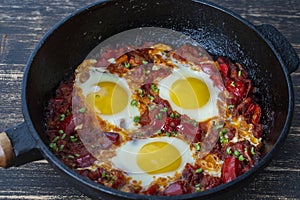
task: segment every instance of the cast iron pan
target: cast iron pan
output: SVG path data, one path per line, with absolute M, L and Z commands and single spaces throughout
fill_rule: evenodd
M 30 57 L 24 76 L 22 88 L 22 103 L 25 122 L 9 129 L 0 134 L 0 166 L 4 167 L 15 166 L 41 158 L 41 153 L 49 162 L 53 166 L 61 172 L 64 178 L 68 179 L 77 188 L 93 198 L 106 199 L 122 199 L 126 198 L 133 199 L 204 199 L 226 194 L 242 185 L 260 169 L 266 165 L 282 145 L 291 124 L 294 107 L 294 98 L 290 74 L 296 70 L 299 64 L 299 58 L 287 40 L 273 27 L 269 25 L 254 26 L 245 20 L 228 10 L 203 1 L 181 0 L 170 1 L 164 0 L 144 0 L 140 1 L 136 0 L 127 1 L 118 0 L 114 1 L 102 1 L 86 7 L 74 13 L 56 25 L 44 36 Z M 144 196 L 126 193 L 111 189 L 95 183 L 80 176 L 62 164 L 51 152 L 48 148 L 48 142 L 45 132 L 44 109 L 54 90 L 62 80 L 71 75 L 77 67 L 94 47 L 107 38 L 120 32 L 139 27 L 159 27 L 171 29 L 181 32 L 191 37 L 198 42 L 212 55 L 225 56 L 248 67 L 246 68 L 256 86 L 260 87 L 258 98 L 263 109 L 262 123 L 264 124 L 265 150 L 263 159 L 251 170 L 228 183 L 203 192 L 171 197 L 164 197 Z

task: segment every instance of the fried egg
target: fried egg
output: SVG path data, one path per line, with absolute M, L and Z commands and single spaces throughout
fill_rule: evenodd
M 127 130 L 132 129 L 136 129 L 139 125 L 133 121 L 135 116 L 141 116 L 137 108 L 129 105 L 132 100 L 132 94 L 125 79 L 122 78 L 99 69 L 92 66 L 88 68 L 84 69 L 79 69 L 78 68 L 74 85 L 75 88 L 80 89 L 83 100 L 89 107 L 93 109 L 97 116 L 113 125 Z M 87 79 L 83 82 L 80 78 L 84 71 L 84 70 L 88 70 L 89 75 Z
M 186 163 L 193 163 L 194 161 L 193 154 L 188 144 L 180 139 L 173 137 L 157 137 L 153 138 L 149 138 L 136 140 L 132 140 L 127 142 L 121 146 L 116 150 L 116 156 L 112 158 L 112 162 L 114 166 L 123 171 L 130 177 L 134 180 L 139 181 L 143 187 L 149 186 L 150 183 L 158 178 L 162 178 L 175 177 L 177 173 L 181 173 Z
M 187 114 L 190 118 L 200 122 L 205 121 L 209 119 L 219 115 L 219 112 L 217 104 L 219 97 L 218 97 L 221 91 L 218 87 L 214 86 L 214 82 L 211 80 L 210 75 L 200 70 L 196 70 L 192 69 L 189 65 L 181 63 L 176 63 L 177 67 L 173 69 L 173 71 L 170 75 L 163 79 L 158 82 L 158 87 L 160 91 L 160 97 L 164 99 L 168 100 L 173 110 L 175 110 L 181 114 Z

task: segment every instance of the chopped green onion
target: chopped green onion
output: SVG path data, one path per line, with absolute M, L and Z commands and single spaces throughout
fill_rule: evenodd
M 238 72 L 238 76 L 239 78 L 242 74 L 242 71 L 240 69 Z
M 225 134 L 229 131 L 226 129 L 222 129 L 220 132 L 220 134 Z
M 139 123 L 140 121 L 140 116 L 135 116 L 133 120 L 134 122 Z
M 198 168 L 195 172 L 198 173 L 200 173 L 204 170 L 202 168 Z
M 176 132 L 178 131 L 173 131 L 173 135 L 176 137 L 178 133 Z
M 64 145 L 62 144 L 59 149 L 61 152 L 64 148 Z
M 77 157 L 81 157 L 79 156 L 81 155 L 76 153 L 75 156 Z
M 107 176 L 106 171 L 103 171 L 102 174 L 102 178 L 105 178 Z
M 156 116 L 156 119 L 160 119 L 158 120 L 162 119 L 162 113 L 158 113 Z
M 152 84 L 151 87 L 153 92 L 157 93 L 158 91 L 159 93 L 159 90 L 155 84 Z
M 166 136 L 169 137 L 172 135 L 168 132 L 166 132 Z
M 170 116 L 171 118 L 175 118 L 175 117 L 174 113 L 171 113 Z
M 94 149 L 97 147 L 95 145 L 91 145 L 91 148 Z
M 152 72 L 149 70 L 148 70 L 146 71 L 146 75 L 148 75 Z
M 65 114 L 61 114 L 60 117 L 60 121 L 64 121 L 65 117 Z
M 126 62 L 124 64 L 125 68 L 130 68 L 130 63 Z
M 251 147 L 251 154 L 254 155 L 256 154 L 254 147 Z
M 241 153 L 237 150 L 235 150 L 233 154 L 234 154 L 234 156 L 238 157 L 240 154 Z
M 220 143 L 223 144 L 228 142 L 228 140 L 225 136 L 224 138 L 224 134 L 228 133 L 227 132 L 227 129 L 222 129 L 219 133 L 220 139 Z
M 166 107 L 162 108 L 164 109 L 160 109 L 160 111 L 165 112 L 167 112 L 168 108 Z
M 195 188 L 198 193 L 201 189 L 200 187 L 202 186 L 200 184 L 196 184 L 198 185 L 195 185 Z
M 147 97 L 152 101 L 155 99 L 152 95 L 148 94 Z
M 178 118 L 181 116 L 178 112 L 175 112 L 175 116 Z
M 63 134 L 65 132 L 62 130 L 57 131 L 61 134 Z
M 66 116 L 68 116 L 70 114 L 70 110 L 68 109 L 66 112 Z
M 191 124 L 192 123 L 194 127 L 198 127 L 198 122 L 195 120 L 191 120 Z
M 63 141 L 66 137 L 66 133 L 64 133 L 61 138 Z
M 231 104 L 227 106 L 229 110 L 230 109 L 233 109 L 234 107 L 235 106 Z
M 144 91 L 143 90 L 139 88 L 137 91 L 140 97 L 143 97 L 144 95 Z
M 57 147 L 56 143 L 50 143 L 49 147 L 53 149 L 55 152 L 58 151 L 58 147 Z
M 73 143 L 77 141 L 77 138 L 74 136 L 70 136 L 71 143 L 72 141 Z
M 138 105 L 138 101 L 134 99 L 131 101 L 131 106 L 137 106 Z
M 236 85 L 234 81 L 233 80 L 230 84 L 232 87 L 236 87 Z
M 80 108 L 79 111 L 80 113 L 84 113 L 86 110 L 86 108 L 84 107 Z
M 158 130 L 157 133 L 159 135 L 163 132 L 160 130 Z
M 55 143 L 50 143 L 49 146 L 51 148 L 52 148 L 57 144 Z
M 68 155 L 68 158 L 73 159 L 74 159 L 74 156 L 72 155 Z
M 246 159 L 242 156 L 244 155 L 240 155 L 238 158 L 239 161 L 244 161 Z
M 228 143 L 228 139 L 223 136 L 221 137 L 220 138 L 220 143 L 223 144 Z
M 228 154 L 232 154 L 231 147 L 227 147 L 226 152 Z
M 56 136 L 52 141 L 52 143 L 54 143 L 58 141 L 59 140 L 59 136 Z
M 103 177 L 101 178 L 106 178 L 109 182 L 111 179 L 111 177 L 105 172 L 107 171 L 103 171 L 101 176 Z
M 149 63 L 148 62 L 144 60 L 141 62 L 145 65 Z
M 200 143 L 196 143 L 196 147 L 195 145 L 197 151 L 200 151 L 201 149 Z

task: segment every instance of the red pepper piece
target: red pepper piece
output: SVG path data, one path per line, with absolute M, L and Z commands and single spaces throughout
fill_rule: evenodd
M 226 87 L 229 92 L 233 94 L 237 97 L 241 99 L 245 96 L 246 88 L 246 87 L 245 83 L 241 81 L 237 81 L 227 80 L 226 83 Z
M 217 62 L 219 63 L 220 70 L 222 74 L 226 77 L 227 77 L 229 69 L 229 66 L 228 65 L 223 58 L 218 58 Z
M 183 179 L 189 182 L 191 182 L 194 175 L 196 169 L 190 164 L 188 162 L 185 166 L 184 171 L 183 169 L 182 175 Z
M 260 122 L 261 114 L 261 110 L 260 106 L 256 104 L 255 107 L 252 117 L 251 122 L 256 125 Z
M 224 183 L 226 183 L 234 179 L 240 174 L 239 163 L 238 159 L 232 156 L 225 159 L 224 162 L 222 169 L 222 179 Z
M 161 187 L 157 184 L 152 184 L 154 185 L 150 185 L 146 191 L 144 193 L 148 195 L 153 195 L 157 194 L 158 190 L 159 192 L 159 187 Z
M 75 126 L 75 121 L 73 117 L 73 114 L 71 114 L 66 117 L 65 118 L 59 125 L 59 129 L 64 131 L 64 133 L 66 133 L 68 135 L 72 134 L 74 132 Z
M 113 184 L 112 183 L 112 188 L 118 189 L 125 185 L 126 183 L 126 179 L 122 172 L 120 171 L 113 171 L 114 177 L 115 178 Z
M 111 141 L 112 141 L 113 144 L 118 144 L 120 136 L 119 133 L 111 132 L 104 132 L 104 135 Z
M 139 123 L 143 126 L 147 125 L 151 123 L 151 119 L 149 115 L 149 110 L 145 110 L 144 113 L 143 112 L 140 118 L 140 122 Z
M 164 193 L 165 196 L 174 196 L 184 194 L 184 185 L 183 181 L 177 181 L 177 182 L 170 184 L 166 189 Z

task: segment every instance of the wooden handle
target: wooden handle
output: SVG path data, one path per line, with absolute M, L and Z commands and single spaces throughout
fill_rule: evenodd
M 1 132 L 3 133 L 0 133 L 0 167 L 2 167 L 6 168 L 12 165 L 14 158 L 14 153 L 12 145 L 10 141 L 10 140 L 5 132 Z

